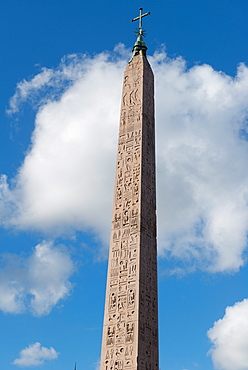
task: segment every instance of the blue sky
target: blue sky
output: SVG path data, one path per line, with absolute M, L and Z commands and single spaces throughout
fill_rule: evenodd
M 47 370 L 73 369 L 76 361 L 78 369 L 97 370 L 99 365 L 109 236 L 122 78 L 135 38 L 133 31 L 137 26 L 130 21 L 141 7 L 152 14 L 144 20 L 149 59 L 155 74 L 156 86 L 159 283 L 160 368 L 174 370 L 248 370 L 248 298 L 247 285 L 248 177 L 247 173 L 248 55 L 247 51 L 248 27 L 248 4 L 240 0 L 183 0 L 143 2 L 129 1 L 84 2 L 76 0 L 67 1 L 12 0 L 1 4 L 1 65 L 0 116 L 0 248 L 0 369 L 9 370 L 34 368 Z

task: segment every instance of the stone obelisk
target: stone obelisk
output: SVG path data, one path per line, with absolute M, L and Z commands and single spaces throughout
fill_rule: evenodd
M 155 145 L 154 122 L 154 77 L 150 66 L 146 58 L 146 45 L 143 39 L 142 18 L 148 14 L 143 14 L 140 8 L 140 16 L 132 20 L 139 20 L 138 36 L 133 49 L 133 55 L 125 70 L 124 75 L 120 122 L 112 223 L 105 307 L 104 324 L 102 341 L 101 370 L 158 370 L 158 324 L 157 301 L 157 258 L 156 235 L 156 199 L 155 176 Z

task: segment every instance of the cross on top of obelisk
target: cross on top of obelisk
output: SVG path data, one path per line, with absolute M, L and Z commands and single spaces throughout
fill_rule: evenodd
M 142 14 L 142 12 L 143 8 L 140 8 L 139 11 L 140 11 L 140 15 L 137 17 L 132 19 L 132 22 L 135 22 L 133 21 L 139 20 L 139 28 L 137 32 L 138 36 L 139 35 L 145 36 L 145 34 L 142 27 L 142 21 L 143 17 L 144 17 L 150 14 L 150 12 L 148 12 L 144 14 Z

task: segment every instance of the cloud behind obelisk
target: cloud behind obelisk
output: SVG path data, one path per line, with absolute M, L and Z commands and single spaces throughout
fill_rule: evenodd
M 159 253 L 199 268 L 210 271 L 237 271 L 244 263 L 243 254 L 246 249 L 246 239 L 248 220 L 247 194 L 248 177 L 246 168 L 248 157 L 246 134 L 246 119 L 248 108 L 248 68 L 240 64 L 235 79 L 215 70 L 206 64 L 187 69 L 183 58 L 169 59 L 163 51 L 150 58 L 156 78 L 157 175 L 158 191 L 158 227 Z M 126 58 L 125 49 L 118 48 L 122 52 L 103 53 L 94 57 L 84 56 L 69 56 L 56 70 L 44 70 L 32 79 L 19 84 L 10 106 L 14 113 L 23 101 L 36 101 L 39 106 L 29 150 L 14 180 L 15 184 L 12 189 L 4 176 L 2 183 L 2 224 L 20 229 L 37 229 L 44 233 L 58 234 L 80 230 L 93 232 L 107 245 L 109 234 L 120 103 L 122 76 Z

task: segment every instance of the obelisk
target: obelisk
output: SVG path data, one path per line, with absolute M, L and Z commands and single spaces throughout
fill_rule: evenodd
M 124 75 L 120 120 L 118 148 L 112 222 L 106 295 L 101 360 L 101 370 L 158 370 L 158 324 L 157 301 L 157 257 L 156 234 L 156 197 L 155 174 L 155 144 L 154 121 L 154 80 L 153 73 L 146 57 L 147 48 L 143 38 L 142 18 L 150 13 L 142 14 L 142 7 L 139 16 L 132 20 L 139 20 L 138 36 L 133 49 L 133 55 L 125 70 Z

